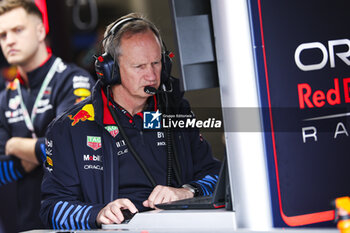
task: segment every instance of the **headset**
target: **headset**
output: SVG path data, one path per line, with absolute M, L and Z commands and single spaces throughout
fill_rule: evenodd
M 120 75 L 118 62 L 116 62 L 116 58 L 113 58 L 113 56 L 106 52 L 101 55 L 97 56 L 95 54 L 95 68 L 98 79 L 103 83 L 101 84 L 105 86 L 117 84 L 121 84 L 121 79 Z M 161 42 L 165 51 L 162 53 L 161 64 L 162 62 L 161 79 L 161 84 L 168 85 L 172 64 L 171 58 L 173 57 L 173 53 L 169 52 L 166 48 L 165 44 L 162 40 Z M 114 24 L 108 33 L 103 39 L 102 42 L 111 36 L 115 36 L 118 31 L 126 24 L 133 21 L 141 20 L 150 23 L 144 19 L 140 18 L 126 18 L 118 21 Z

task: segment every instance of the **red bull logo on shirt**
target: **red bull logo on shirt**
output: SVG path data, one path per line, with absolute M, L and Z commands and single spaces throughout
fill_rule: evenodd
M 17 89 L 18 83 L 14 81 L 10 82 L 9 82 L 7 86 L 7 89 L 12 90 L 12 91 Z
M 79 111 L 73 116 L 72 115 L 68 115 L 69 118 L 73 121 L 71 125 L 74 126 L 80 121 L 85 121 L 87 120 L 94 121 L 94 110 L 92 104 L 87 104 Z
M 48 164 L 48 165 L 53 166 L 53 163 L 51 158 L 47 156 L 46 159 L 46 160 Z

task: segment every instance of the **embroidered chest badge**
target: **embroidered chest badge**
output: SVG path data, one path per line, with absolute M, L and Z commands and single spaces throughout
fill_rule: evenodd
M 87 136 L 87 146 L 91 148 L 96 151 L 96 150 L 100 149 L 102 144 L 101 141 L 101 137 L 93 136 Z
M 119 134 L 119 130 L 117 126 L 105 126 L 105 129 L 114 137 L 115 137 Z

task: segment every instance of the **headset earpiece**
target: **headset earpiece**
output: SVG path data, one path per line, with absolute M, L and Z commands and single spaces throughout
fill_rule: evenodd
M 104 85 L 110 85 L 119 84 L 121 83 L 118 65 L 115 65 L 115 62 L 113 58 L 110 54 L 106 53 L 102 54 L 102 55 L 95 57 L 95 68 L 97 76 L 101 81 Z

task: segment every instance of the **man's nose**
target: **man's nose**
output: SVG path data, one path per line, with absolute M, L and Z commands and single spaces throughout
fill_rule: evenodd
M 15 41 L 15 37 L 13 33 L 7 33 L 6 37 L 5 42 L 6 45 L 10 45 L 14 44 L 16 40 Z
M 151 65 L 149 65 L 148 67 L 147 65 L 146 74 L 146 79 L 150 81 L 156 80 L 157 76 L 157 70 L 155 66 Z

